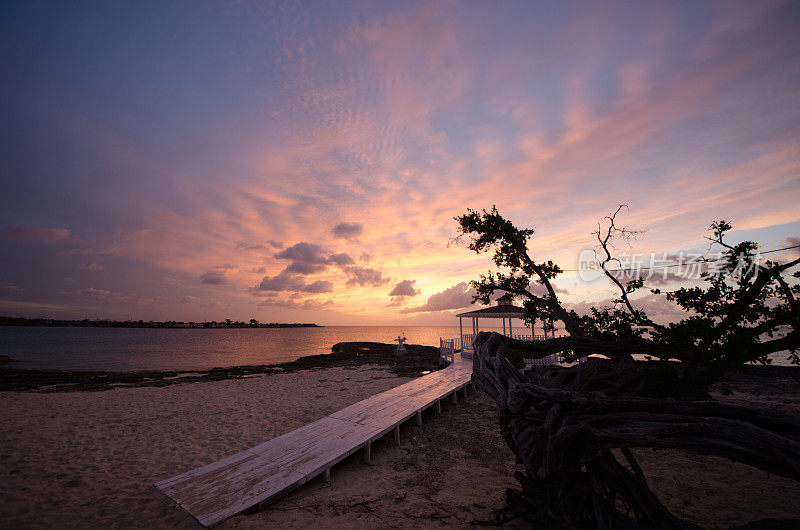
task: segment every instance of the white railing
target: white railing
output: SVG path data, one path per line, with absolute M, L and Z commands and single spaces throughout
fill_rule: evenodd
M 537 341 L 546 340 L 547 336 L 542 334 L 528 335 L 522 335 L 514 334 L 513 337 L 514 339 L 528 341 Z
M 444 360 L 454 363 L 455 348 L 456 350 L 455 344 L 458 339 L 440 339 L 440 365 Z
M 475 334 L 464 334 L 458 339 L 459 345 L 459 349 L 465 349 L 472 350 L 472 345 L 475 339 Z
M 444 339 L 440 338 L 440 362 L 447 361 L 454 362 L 454 358 L 455 352 L 460 350 L 462 355 L 469 358 L 473 352 L 472 344 L 475 338 L 475 334 L 464 334 L 459 337 L 448 339 Z M 544 365 L 559 364 L 564 362 L 563 355 L 556 353 L 545 357 L 537 359 L 524 359 L 526 365 L 525 369 L 529 369 L 533 366 Z M 512 338 L 525 341 L 538 341 L 547 340 L 547 336 L 543 334 L 514 334 Z M 584 362 L 584 358 L 577 362 Z
M 550 365 L 555 364 L 559 364 L 563 362 L 563 357 L 559 353 L 555 353 L 545 357 L 533 359 L 529 358 L 524 359 L 526 365 L 525 370 L 529 369 L 533 366 Z

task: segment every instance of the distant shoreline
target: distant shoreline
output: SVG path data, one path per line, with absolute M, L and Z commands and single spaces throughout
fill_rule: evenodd
M 50 327 L 94 327 L 117 328 L 169 328 L 188 329 L 273 328 L 321 327 L 314 323 L 267 323 L 234 321 L 228 320 L 220 322 L 215 321 L 201 322 L 155 321 L 145 321 L 141 320 L 135 321 L 95 320 L 62 320 L 58 319 L 10 317 L 0 316 L 0 326 L 27 326 Z

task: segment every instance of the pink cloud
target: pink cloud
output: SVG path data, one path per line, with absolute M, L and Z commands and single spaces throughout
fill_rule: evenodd
M 465 308 L 471 305 L 475 291 L 464 282 L 461 282 L 429 297 L 425 304 L 419 306 L 401 310 L 401 313 L 436 312 L 440 311 Z

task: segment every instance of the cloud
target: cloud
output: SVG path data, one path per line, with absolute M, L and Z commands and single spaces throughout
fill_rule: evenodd
M 682 310 L 680 307 L 673 303 L 668 301 L 664 295 L 649 294 L 640 298 L 631 301 L 634 308 L 638 310 L 643 310 L 651 320 L 657 323 L 664 324 L 681 320 L 693 314 Z M 585 315 L 590 313 L 591 307 L 602 308 L 613 307 L 613 299 L 605 299 L 600 301 L 589 301 L 577 303 L 567 303 L 563 304 L 566 310 L 574 309 L 578 314 Z
M 52 243 L 65 241 L 71 238 L 71 233 L 69 229 L 28 227 L 16 225 L 11 225 L 5 227 L 0 234 L 0 240 L 31 243 Z
M 96 298 L 102 299 L 107 298 L 113 294 L 111 290 L 99 289 L 91 287 L 75 291 L 64 292 L 60 292 L 59 294 L 70 295 L 75 295 L 87 297 Z
M 18 294 L 25 293 L 26 289 L 17 285 L 6 284 L 8 285 L 0 285 L 0 293 L 13 294 Z
M 221 305 L 215 301 L 204 301 L 200 298 L 192 296 L 184 296 L 180 301 L 180 303 L 197 305 L 199 307 L 203 307 L 207 308 L 214 307 L 218 307 Z
M 362 234 L 364 229 L 362 223 L 340 223 L 333 227 L 332 232 L 335 237 L 350 240 L 352 241 L 357 239 Z
M 667 271 L 666 272 L 662 270 L 663 271 L 653 271 L 653 274 L 649 276 L 643 276 L 646 286 L 661 286 L 674 283 L 692 281 L 696 283 L 702 279 L 697 276 L 693 278 L 687 274 L 682 275 Z
M 335 265 L 342 267 L 353 264 L 354 260 L 346 253 L 342 253 L 330 254 L 319 245 L 304 242 L 300 242 L 285 249 L 274 256 L 278 259 L 291 260 L 290 265 L 286 267 L 285 271 L 302 275 L 307 275 L 317 273 L 326 270 L 328 265 Z
M 315 263 L 303 261 L 294 261 L 283 270 L 286 272 L 302 275 L 308 275 L 324 271 L 327 267 L 327 264 L 323 263 Z
M 461 282 L 453 286 L 429 297 L 426 303 L 420 306 L 401 310 L 401 313 L 430 312 L 440 311 L 465 308 L 471 306 L 475 291 L 473 288 L 469 288 L 466 282 Z
M 304 242 L 299 242 L 274 255 L 277 259 L 286 260 L 291 260 L 291 263 L 275 276 L 265 276 L 255 290 L 262 291 L 288 291 L 312 293 L 321 293 L 330 292 L 334 289 L 332 282 L 325 280 L 317 280 L 310 283 L 301 277 L 325 271 L 329 265 L 335 265 L 345 270 L 349 269 L 356 262 L 346 253 L 329 253 L 320 245 Z
M 329 257 L 328 260 L 329 263 L 334 264 L 338 266 L 343 267 L 354 264 L 355 262 L 352 257 L 345 253 L 340 253 L 338 254 L 334 254 Z
M 320 280 L 308 283 L 302 278 L 285 269 L 277 275 L 273 277 L 265 276 L 260 283 L 255 289 L 262 291 L 290 291 L 314 293 L 320 293 L 331 292 L 333 289 L 333 285 L 330 281 Z
M 351 276 L 346 282 L 346 285 L 351 286 L 358 285 L 362 286 L 367 285 L 377 286 L 382 285 L 390 281 L 390 278 L 384 278 L 381 271 L 371 268 L 367 268 L 355 266 L 349 266 L 344 268 L 345 272 Z
M 218 269 L 213 269 L 201 275 L 200 278 L 202 284 L 217 285 L 221 285 L 226 283 L 227 279 L 224 270 Z
M 304 285 L 301 291 L 311 293 L 322 293 L 331 292 L 333 289 L 333 284 L 329 281 L 322 280 L 318 280 L 305 285 Z
M 240 242 L 236 244 L 236 250 L 266 250 L 267 248 L 264 244 L 257 244 L 245 242 Z
M 323 248 L 319 245 L 304 242 L 300 242 L 283 250 L 274 256 L 279 259 L 285 259 L 315 264 L 327 264 L 327 258 L 324 254 Z
M 415 296 L 420 294 L 420 290 L 414 287 L 416 280 L 403 280 L 397 284 L 389 294 L 389 296 L 396 297 L 404 297 Z
M 81 263 L 80 268 L 91 272 L 96 272 L 105 270 L 105 266 L 100 263 L 94 262 L 92 263 L 86 264 L 82 264 Z
M 267 250 L 269 246 L 262 244 L 253 243 L 246 241 L 241 241 L 236 244 L 236 249 L 241 250 Z M 281 242 L 273 240 L 267 240 L 267 244 L 271 247 L 277 249 L 281 249 L 283 246 Z
M 546 296 L 548 293 L 546 288 L 541 284 L 537 283 L 533 283 L 529 285 L 529 289 L 532 294 L 540 296 Z M 558 294 L 569 294 L 568 290 L 551 283 L 555 292 Z
M 257 303 L 258 306 L 267 307 L 277 307 L 290 309 L 311 310 L 323 310 L 328 308 L 333 305 L 332 299 L 323 302 L 313 299 L 309 299 L 298 302 L 293 299 L 283 300 L 272 300 L 268 299 Z
M 800 253 L 800 248 L 790 248 L 776 254 L 772 254 L 765 256 L 772 258 L 772 255 L 782 259 L 791 260 L 796 259 Z M 796 247 L 800 246 L 800 237 L 790 236 L 786 238 L 785 245 L 787 247 Z

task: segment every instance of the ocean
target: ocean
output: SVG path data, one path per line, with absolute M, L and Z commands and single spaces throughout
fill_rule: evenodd
M 418 344 L 439 347 L 439 338 L 453 338 L 458 336 L 458 326 L 330 326 L 311 328 L 238 328 L 233 329 L 155 328 L 107 328 L 0 326 L 0 355 L 7 355 L 18 362 L 6 366 L 28 369 L 87 370 L 105 371 L 180 370 L 205 370 L 217 367 L 270 364 L 295 360 L 301 356 L 329 353 L 334 343 L 362 341 L 392 343 L 399 335 L 406 336 L 408 344 Z M 784 353 L 771 356 L 774 365 L 790 365 Z
M 92 370 L 105 371 L 176 370 L 205 370 L 210 368 L 277 363 L 294 360 L 301 356 L 329 353 L 334 343 L 360 341 L 391 343 L 401 334 L 408 339 L 406 343 L 439 346 L 439 338 L 453 338 L 458 336 L 458 327 L 342 326 L 330 326 L 311 328 L 241 328 L 219 329 L 167 328 L 107 328 L 0 326 L 0 354 L 7 355 L 18 362 L 8 366 L 27 369 Z

